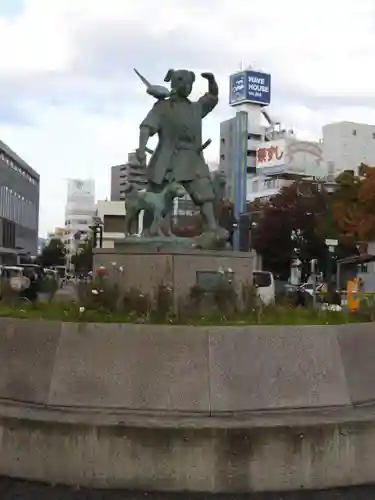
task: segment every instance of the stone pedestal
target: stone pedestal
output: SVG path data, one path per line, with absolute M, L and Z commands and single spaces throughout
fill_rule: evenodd
M 226 271 L 230 270 L 239 293 L 244 285 L 252 283 L 252 271 L 257 268 L 257 259 L 255 251 L 248 253 L 228 251 L 214 251 L 182 249 L 177 246 L 168 248 L 156 245 L 152 246 L 146 245 L 128 246 L 125 241 L 116 243 L 114 249 L 94 249 L 94 272 L 101 266 L 111 268 L 115 262 L 117 267 L 122 266 L 121 281 L 127 289 L 134 288 L 146 294 L 153 296 L 160 285 L 170 285 L 174 293 L 174 301 L 176 305 L 187 297 L 192 287 L 203 281 L 215 280 L 215 274 L 221 269 Z

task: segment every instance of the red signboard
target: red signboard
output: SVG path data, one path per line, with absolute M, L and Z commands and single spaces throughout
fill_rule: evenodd
M 284 154 L 284 152 L 280 150 L 278 146 L 276 145 L 277 146 L 272 145 L 272 146 L 265 148 L 259 148 L 257 151 L 257 157 L 256 159 L 257 163 L 262 163 L 269 162 L 275 159 L 276 160 L 281 160 Z

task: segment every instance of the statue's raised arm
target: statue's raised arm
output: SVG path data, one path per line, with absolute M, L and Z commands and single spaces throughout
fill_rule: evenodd
M 208 81 L 208 92 L 201 97 L 198 102 L 200 102 L 202 107 L 202 111 L 201 116 L 203 119 L 208 114 L 215 108 L 218 103 L 219 99 L 219 90 L 218 85 L 215 78 L 213 74 L 208 72 L 205 72 L 200 75 Z

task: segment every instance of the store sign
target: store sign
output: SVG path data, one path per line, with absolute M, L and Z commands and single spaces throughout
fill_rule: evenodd
M 247 103 L 257 104 L 265 106 L 270 104 L 271 98 L 271 75 L 268 74 L 250 70 L 246 70 L 230 76 L 230 93 L 229 102 L 231 106 Z
M 256 169 L 262 169 L 279 168 L 283 166 L 285 162 L 285 156 L 286 144 L 284 139 L 278 140 L 267 142 L 263 144 L 257 149 L 256 154 Z
M 284 151 L 277 145 L 273 145 L 266 148 L 259 148 L 257 151 L 257 163 L 261 164 L 265 163 L 270 162 L 274 163 L 282 160 L 284 156 Z
M 267 174 L 276 173 L 288 173 L 310 175 L 319 176 L 320 169 L 323 167 L 323 152 L 321 146 L 317 143 L 306 141 L 301 141 L 291 138 L 285 138 L 263 143 L 257 150 L 256 155 L 256 166 L 257 170 L 267 170 Z
M 79 198 L 84 198 L 95 197 L 95 185 L 94 181 L 90 180 L 72 179 L 68 179 L 68 191 L 67 195 L 68 201 Z

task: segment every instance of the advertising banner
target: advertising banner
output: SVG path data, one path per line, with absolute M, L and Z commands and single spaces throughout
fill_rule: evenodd
M 250 70 L 246 70 L 230 76 L 230 89 L 229 104 L 233 106 L 246 103 L 258 104 L 264 106 L 269 105 L 271 101 L 271 75 L 264 73 Z
M 285 138 L 277 140 L 266 142 L 260 145 L 256 152 L 256 165 L 257 173 L 261 173 L 263 172 L 266 174 L 282 172 L 284 170 L 284 166 L 286 159 L 286 154 L 287 144 Z
M 301 141 L 291 138 L 284 138 L 262 143 L 256 152 L 256 165 L 257 173 L 268 175 L 282 173 L 298 174 L 309 176 L 319 176 L 324 175 L 323 151 L 321 146 L 318 142 Z
M 95 201 L 95 181 L 91 179 L 83 179 L 85 180 L 77 179 L 68 179 L 67 194 L 67 201 L 74 201 L 78 198 L 83 199 L 91 198 Z

